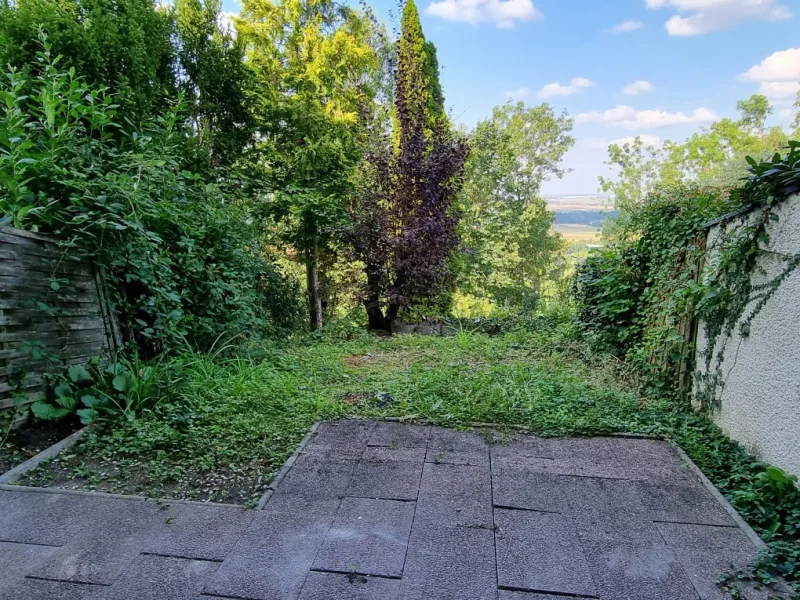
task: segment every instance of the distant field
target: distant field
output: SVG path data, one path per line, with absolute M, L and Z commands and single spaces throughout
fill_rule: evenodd
M 549 209 L 558 212 L 587 211 L 602 211 L 613 210 L 613 200 L 602 196 L 549 196 L 545 198 Z
M 568 241 L 575 242 L 583 242 L 590 243 L 595 241 L 599 241 L 600 228 L 576 224 L 557 224 L 552 228 L 559 233 Z

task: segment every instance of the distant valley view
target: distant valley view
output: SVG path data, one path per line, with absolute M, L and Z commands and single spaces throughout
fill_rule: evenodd
M 610 198 L 600 195 L 562 195 L 558 196 L 544 196 L 549 208 L 554 211 L 556 215 L 554 229 L 565 237 L 569 242 L 590 244 L 599 243 L 601 229 L 605 220 L 616 215 L 617 213 Z

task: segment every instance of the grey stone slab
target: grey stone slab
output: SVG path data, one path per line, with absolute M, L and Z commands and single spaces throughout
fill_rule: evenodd
M 568 494 L 570 490 L 563 478 L 557 475 L 534 472 L 520 465 L 499 465 L 493 464 L 492 473 L 492 481 L 494 497 L 494 504 L 501 507 L 534 510 L 549 512 L 562 512 L 568 509 Z
M 400 598 L 404 600 L 491 600 L 497 598 L 497 580 L 493 533 L 487 530 L 462 527 L 416 527 L 412 530 L 401 587 Z
M 590 572 L 573 527 L 567 517 L 558 514 L 515 510 L 495 509 L 498 580 L 500 586 L 524 590 L 579 595 L 595 595 L 595 590 Z
M 335 453 L 330 456 L 303 455 L 299 457 L 277 488 L 265 506 L 266 510 L 315 514 L 332 516 L 336 511 L 350 483 L 353 471 L 358 462 L 350 460 L 335 460 Z
M 498 593 L 498 600 L 565 600 L 565 597 L 560 595 L 557 596 L 548 594 L 543 594 L 532 592 L 501 590 Z
M 317 552 L 323 541 L 330 525 L 331 518 L 320 515 L 305 515 L 264 511 L 256 514 L 250 526 L 207 584 L 204 592 L 210 594 L 259 600 L 296 600 Z
M 346 572 L 389 577 L 401 577 L 405 555 L 414 515 L 415 506 L 413 502 L 359 498 L 344 498 L 339 510 L 313 563 L 313 568 L 318 570 Z
M 368 440 L 367 444 L 371 446 L 379 446 L 403 448 L 427 448 L 429 438 L 432 432 L 432 428 L 428 426 L 413 425 L 396 422 L 378 422 L 372 431 Z
M 64 545 L 83 528 L 89 526 L 102 505 L 98 500 L 90 497 L 53 493 L 43 493 L 19 491 L 0 491 L 0 540 L 37 544 Z
M 0 581 L 0 598 L 10 600 L 83 600 L 97 588 L 108 589 L 104 586 L 99 586 L 33 579 L 20 579 L 5 587 Z
M 374 421 L 358 420 L 341 420 L 321 423 L 315 435 L 309 441 L 304 450 L 309 453 L 328 453 L 335 450 L 340 458 L 358 458 L 359 453 L 365 446 L 376 424 Z
M 253 511 L 228 507 L 185 505 L 174 505 L 167 528 L 160 529 L 143 541 L 141 548 L 142 552 L 185 558 L 205 560 L 223 560 L 231 550 L 253 518 Z
M 565 494 L 569 508 L 568 513 L 572 518 L 580 538 L 622 543 L 636 543 L 641 538 L 648 535 L 660 540 L 658 533 L 645 516 L 645 510 L 638 496 L 635 482 L 627 480 L 563 476 L 560 479 L 562 487 L 567 490 Z
M 428 449 L 426 455 L 425 462 L 437 464 L 446 464 L 489 467 L 490 463 L 490 455 L 482 451 L 446 451 L 442 449 Z
M 645 528 L 640 539 L 633 543 L 627 540 L 623 544 L 616 540 L 583 540 L 582 545 L 598 594 L 602 598 L 623 598 L 627 600 L 697 600 L 697 593 L 684 572 L 674 553 L 657 534 L 652 537 Z
M 692 485 L 673 485 L 669 483 L 657 483 L 646 481 L 635 482 L 638 494 L 649 518 L 654 521 L 661 521 L 725 526 L 736 526 L 735 522 L 711 493 L 699 482 Z
M 59 548 L 46 546 L 0 542 L 0 597 L 12 597 L 7 589 L 20 583 L 33 569 L 51 556 Z
M 756 548 L 739 528 L 669 523 L 656 523 L 668 546 L 672 549 L 703 600 L 716 600 L 729 599 L 729 595 L 723 593 L 715 583 L 723 572 L 746 567 L 757 553 Z
M 646 439 L 614 438 L 612 445 L 612 449 L 622 467 L 625 477 L 629 479 L 656 481 L 670 481 L 676 483 L 692 483 L 698 480 L 687 463 L 679 456 L 668 442 Z
M 196 600 L 209 579 L 219 567 L 219 563 L 156 556 L 140 555 L 132 563 L 129 570 L 111 587 L 91 586 L 95 589 L 85 596 L 85 600 Z
M 475 431 L 460 431 L 439 427 L 432 427 L 428 444 L 428 449 L 435 451 L 443 451 L 444 453 L 467 452 L 477 452 L 489 455 L 489 445 L 485 438 Z
M 535 459 L 528 461 L 530 465 L 543 472 L 575 476 L 610 478 L 627 478 L 627 473 L 613 451 L 614 438 L 546 438 L 541 441 L 552 451 L 553 460 Z
M 299 600 L 396 600 L 399 594 L 400 580 L 364 576 L 360 575 L 348 575 L 333 573 L 310 572 L 303 587 Z
M 418 527 L 435 526 L 457 526 L 484 527 L 491 529 L 493 522 L 492 493 L 489 467 L 426 463 L 424 467 L 414 522 Z
M 495 459 L 511 463 L 519 462 L 523 464 L 530 459 L 554 459 L 551 442 L 537 436 L 525 434 L 513 434 L 506 437 L 498 438 L 491 447 L 491 454 L 494 461 Z
M 145 540 L 154 535 L 163 535 L 171 519 L 171 510 L 154 502 L 107 498 L 74 497 L 85 501 L 85 511 L 95 510 L 94 514 L 83 514 L 81 530 L 69 541 L 29 574 L 36 577 L 71 582 L 111 585 L 139 553 Z
M 346 496 L 403 500 L 416 500 L 423 466 L 424 449 L 403 449 L 389 450 L 385 448 L 367 448 L 365 456 L 355 467 L 350 484 L 346 492 Z

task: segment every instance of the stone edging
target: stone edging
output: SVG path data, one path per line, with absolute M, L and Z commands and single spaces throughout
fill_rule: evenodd
M 316 433 L 321 423 L 319 419 L 313 424 L 291 456 L 287 460 L 281 469 L 270 483 L 268 488 L 259 500 L 256 506 L 256 510 L 263 510 L 268 501 L 274 493 L 276 489 L 293 465 L 308 443 Z
M 28 472 L 34 469 L 42 462 L 53 458 L 61 452 L 75 444 L 81 436 L 82 436 L 90 429 L 91 424 L 73 433 L 69 436 L 56 443 L 8 471 L 0 476 L 0 484 L 9 484 L 17 481 Z

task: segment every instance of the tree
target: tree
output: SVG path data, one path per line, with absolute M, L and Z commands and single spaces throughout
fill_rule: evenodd
M 800 138 L 800 90 L 798 90 L 796 98 L 794 105 L 795 113 L 794 119 L 792 125 L 793 129 L 792 138 L 796 140 Z
M 573 122 L 566 114 L 556 115 L 547 103 L 530 108 L 519 102 L 495 107 L 491 118 L 479 122 L 472 135 L 472 150 L 465 169 L 465 180 L 461 203 L 463 216 L 460 226 L 462 241 L 466 250 L 459 287 L 470 294 L 490 297 L 497 303 L 504 306 L 529 304 L 538 294 L 541 281 L 551 263 L 552 255 L 561 245 L 560 236 L 551 232 L 554 214 L 548 210 L 540 192 L 542 183 L 551 176 L 561 177 L 565 173 L 559 162 L 575 141 L 570 134 Z
M 436 303 L 452 284 L 453 276 L 450 263 L 458 245 L 457 227 L 459 216 L 454 205 L 460 187 L 464 161 L 467 153 L 466 143 L 451 127 L 445 113 L 434 47 L 425 41 L 414 0 L 410 0 L 404 5 L 400 38 L 397 43 L 397 66 L 395 77 L 393 122 L 394 129 L 390 144 L 388 133 L 377 129 L 373 132 L 369 161 L 362 165 L 361 178 L 366 183 L 353 198 L 351 209 L 355 223 L 350 236 L 356 257 L 364 263 L 367 280 L 363 300 L 371 329 L 389 330 L 402 309 L 425 303 Z
M 172 42 L 174 19 L 171 9 L 157 8 L 152 0 L 20 0 L 0 0 L 0 65 L 11 65 L 23 70 L 29 70 L 37 64 L 36 54 L 39 50 L 37 31 L 40 27 L 46 32 L 54 56 L 63 55 L 63 65 L 75 68 L 91 86 L 104 86 L 117 95 L 115 100 L 120 106 L 120 123 L 131 120 L 137 124 L 153 115 L 162 113 L 175 91 L 175 56 Z
M 247 50 L 247 61 L 256 76 L 258 91 L 254 110 L 259 139 L 259 160 L 274 191 L 264 202 L 264 215 L 272 219 L 281 238 L 295 248 L 306 266 L 309 309 L 313 328 L 322 326 L 322 305 L 319 280 L 320 255 L 325 253 L 347 222 L 346 197 L 350 193 L 353 173 L 362 155 L 363 143 L 358 115 L 361 106 L 370 104 L 374 95 L 373 75 L 378 61 L 369 43 L 373 22 L 364 14 L 329 0 L 245 0 L 237 28 Z
M 220 27 L 221 0 L 177 0 L 175 5 L 178 36 L 178 55 L 180 67 L 180 86 L 190 107 L 191 119 L 197 147 L 206 153 L 213 166 L 231 165 L 253 138 L 253 119 L 248 107 L 253 94 L 252 75 L 244 60 L 244 44 L 231 30 Z
M 621 211 L 617 225 L 621 224 L 634 212 L 640 208 L 644 200 L 654 189 L 674 187 L 679 185 L 708 186 L 729 189 L 736 187 L 747 172 L 746 157 L 764 158 L 772 155 L 786 145 L 788 139 L 785 131 L 779 127 L 766 127 L 765 120 L 774 111 L 765 96 L 753 95 L 749 99 L 737 102 L 737 108 L 740 114 L 739 119 L 723 118 L 680 143 L 668 141 L 660 148 L 645 145 L 639 137 L 630 143 L 609 146 L 609 165 L 619 170 L 616 179 L 599 177 L 601 191 L 613 193 L 617 208 Z M 615 224 L 611 224 L 606 233 L 611 234 Z

